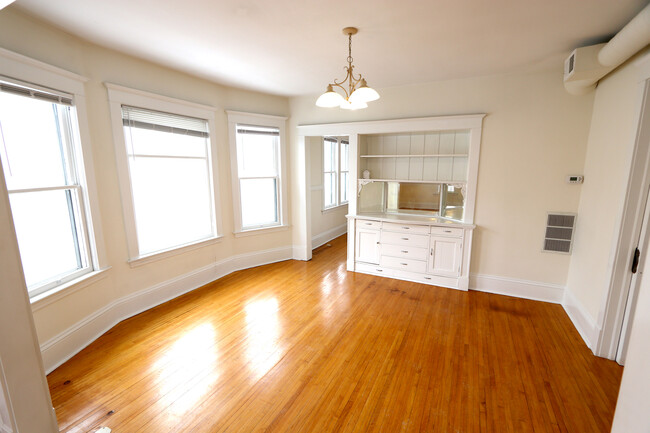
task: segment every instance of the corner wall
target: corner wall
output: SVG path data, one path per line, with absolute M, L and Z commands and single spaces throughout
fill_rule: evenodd
M 599 81 L 595 94 L 584 169 L 585 178 L 580 199 L 573 251 L 566 286 L 565 307 L 588 345 L 594 350 L 602 328 L 610 282 L 612 277 L 614 256 L 620 230 L 638 123 L 639 75 L 635 62 L 638 55 Z

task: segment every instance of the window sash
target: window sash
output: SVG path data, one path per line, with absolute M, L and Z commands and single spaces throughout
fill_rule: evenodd
M 89 239 L 87 233 L 86 216 L 84 210 L 82 188 L 78 185 L 65 186 L 19 189 L 8 191 L 9 196 L 27 193 L 54 191 L 70 191 L 75 197 L 68 196 L 68 204 L 71 215 L 71 220 L 73 236 L 75 241 L 75 250 L 77 257 L 78 268 L 72 271 L 64 272 L 39 282 L 27 287 L 28 291 L 30 297 L 34 297 L 63 284 L 67 283 L 93 271 L 93 267 L 91 259 Z
M 271 221 L 267 223 L 261 224 L 255 224 L 245 225 L 244 223 L 243 204 L 241 205 L 242 209 L 242 230 L 252 230 L 273 227 L 280 225 L 281 220 L 279 196 L 280 190 L 280 176 L 269 176 L 267 177 L 241 177 L 239 182 L 240 196 L 240 202 L 242 202 L 242 195 L 241 180 L 257 180 L 271 179 L 275 180 L 275 195 L 274 199 L 275 203 L 275 213 L 276 217 L 275 221 Z

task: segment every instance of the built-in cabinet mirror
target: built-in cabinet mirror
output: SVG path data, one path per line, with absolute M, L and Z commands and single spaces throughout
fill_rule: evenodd
M 429 217 L 440 217 L 458 221 L 463 221 L 465 202 L 464 184 L 431 183 L 389 181 L 373 181 L 367 183 L 363 183 L 360 190 L 358 200 L 359 212 L 364 213 L 380 213 L 413 215 Z

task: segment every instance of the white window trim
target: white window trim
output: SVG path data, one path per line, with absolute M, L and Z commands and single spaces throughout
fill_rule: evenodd
M 322 179 L 323 185 L 322 204 L 321 214 L 326 214 L 348 204 L 349 200 L 342 201 L 341 196 L 342 187 L 341 182 L 341 172 L 348 172 L 348 184 L 350 180 L 350 171 L 341 171 L 341 152 L 342 142 L 345 140 L 341 137 L 335 137 L 329 136 L 327 137 L 322 137 L 321 149 L 322 163 Z M 325 205 L 324 185 L 325 183 L 325 157 L 324 153 L 325 145 L 325 138 L 336 138 L 336 170 L 327 173 L 335 173 L 336 183 L 336 200 L 335 204 L 328 206 Z M 348 158 L 349 156 L 349 149 L 348 151 Z M 348 163 L 348 169 L 349 167 L 349 161 Z
M 237 238 L 250 234 L 260 234 L 278 231 L 278 229 L 288 228 L 287 186 L 286 165 L 286 123 L 287 117 L 268 115 L 226 110 L 228 116 L 232 186 L 234 221 L 234 233 Z M 279 167 L 280 186 L 278 190 L 279 210 L 279 223 L 275 225 L 242 229 L 241 200 L 238 170 L 236 134 L 237 124 L 244 124 L 257 126 L 274 127 L 279 129 L 280 153 L 278 161 Z
M 80 210 L 84 215 L 86 224 L 86 233 L 89 250 L 90 270 L 85 275 L 49 289 L 33 297 L 40 300 L 57 293 L 65 293 L 69 291 L 75 291 L 78 283 L 84 281 L 90 276 L 109 268 L 105 248 L 94 168 L 90 130 L 88 124 L 87 109 L 85 95 L 85 83 L 89 80 L 82 76 L 2 48 L 0 48 L 0 74 L 9 78 L 71 94 L 74 100 L 75 110 L 72 110 L 71 122 L 77 126 L 73 131 L 74 135 L 73 140 L 75 153 L 80 156 L 76 162 L 77 168 L 78 182 L 82 187 Z
M 122 200 L 122 206 L 129 258 L 128 262 L 133 267 L 137 266 L 178 254 L 212 243 L 221 237 L 222 229 L 222 219 L 220 209 L 220 200 L 217 164 L 218 159 L 216 141 L 216 131 L 215 108 L 208 106 L 109 83 L 104 83 L 107 87 L 119 183 Z M 122 105 L 127 105 L 204 119 L 208 121 L 209 133 L 211 180 L 215 235 L 211 237 L 194 242 L 147 254 L 140 254 L 138 244 L 130 176 L 123 128 L 122 113 Z

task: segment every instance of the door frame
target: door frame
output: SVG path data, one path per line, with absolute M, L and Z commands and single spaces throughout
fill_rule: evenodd
M 619 227 L 613 252 L 613 261 L 608 288 L 599 317 L 600 329 L 594 352 L 598 356 L 614 360 L 616 357 L 625 315 L 626 306 L 633 275 L 630 271 L 632 263 L 634 249 L 639 244 L 650 183 L 650 53 L 635 62 L 639 73 L 637 83 L 638 94 L 637 103 L 637 122 L 628 180 Z

